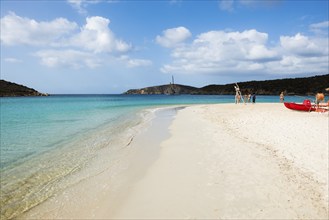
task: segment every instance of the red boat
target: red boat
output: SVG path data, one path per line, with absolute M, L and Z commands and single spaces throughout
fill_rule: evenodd
M 310 100 L 304 100 L 302 104 L 295 103 L 291 102 L 284 102 L 284 105 L 289 109 L 300 111 L 305 111 L 309 112 L 312 111 L 316 111 L 316 108 L 313 106 L 312 105 Z

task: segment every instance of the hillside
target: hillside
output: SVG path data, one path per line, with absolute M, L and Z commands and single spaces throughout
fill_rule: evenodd
M 200 94 L 200 89 L 195 87 L 182 85 L 177 84 L 173 85 L 172 84 L 168 84 L 166 85 L 156 86 L 143 88 L 141 89 L 133 89 L 129 90 L 124 94 Z
M 313 95 L 319 92 L 326 92 L 325 89 L 329 87 L 329 74 L 325 75 L 301 78 L 296 78 L 282 79 L 259 81 L 237 82 L 241 90 L 242 94 L 254 92 L 259 95 L 278 95 L 282 90 L 288 95 Z M 231 95 L 235 94 L 234 83 L 229 84 L 221 85 L 210 85 L 200 88 L 176 84 L 174 85 L 169 84 L 165 85 L 149 87 L 138 89 L 133 89 L 129 90 L 124 94 L 186 94 L 209 95 Z
M 46 96 L 49 94 L 44 94 L 37 91 L 31 88 L 29 88 L 25 86 L 10 82 L 4 80 L 0 80 L 0 97 L 22 96 Z
M 325 75 L 311 77 L 282 79 L 261 81 L 254 81 L 242 82 L 238 83 L 242 93 L 250 93 L 254 92 L 260 95 L 276 95 L 283 91 L 289 95 L 313 95 L 319 92 L 325 92 L 325 88 L 329 88 L 329 74 Z M 234 84 L 228 84 L 226 85 L 209 85 L 201 88 L 202 91 L 207 94 L 235 94 Z

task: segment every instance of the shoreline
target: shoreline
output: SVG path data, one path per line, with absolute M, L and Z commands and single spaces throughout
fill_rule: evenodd
M 328 208 L 324 205 L 328 203 L 328 148 L 328 114 L 295 112 L 284 108 L 282 104 L 260 104 L 254 105 L 217 104 L 197 105 L 189 105 L 169 115 L 156 115 L 147 129 L 134 136 L 127 145 L 129 150 L 121 156 L 121 161 L 109 169 L 66 190 L 35 209 L 23 215 L 24 218 L 123 219 L 134 219 L 213 218 L 262 219 L 276 218 L 287 219 L 328 218 Z M 174 109 L 174 106 L 156 108 L 161 109 Z M 308 129 L 302 126 L 306 124 L 313 129 Z M 118 172 L 110 177 L 109 172 Z M 96 166 L 105 166 L 101 162 Z M 321 140 L 317 135 L 324 136 Z
M 208 105 L 190 106 L 179 112 L 170 126 L 171 137 L 161 143 L 161 149 L 160 156 L 141 179 L 134 184 L 133 188 L 121 203 L 115 213 L 107 218 L 120 219 L 157 219 L 161 218 L 172 219 L 212 219 L 217 218 L 232 219 L 324 219 L 328 218 L 328 144 L 328 114 L 294 112 L 284 108 L 281 104 L 262 104 L 250 105 L 220 104 L 218 105 Z
M 160 150 L 159 145 L 161 141 L 169 137 L 169 133 L 168 128 L 178 110 L 185 107 L 182 105 L 176 106 L 167 106 L 148 108 L 140 111 L 137 115 L 143 119 L 140 123 L 134 125 L 126 129 L 122 135 L 126 139 L 120 139 L 115 142 L 116 146 L 108 147 L 101 149 L 98 156 L 84 169 L 73 175 L 64 181 L 69 182 L 76 182 L 75 184 L 58 192 L 52 197 L 35 207 L 22 214 L 19 218 L 24 219 L 86 219 L 109 218 L 103 216 L 108 216 L 117 205 L 120 198 L 127 194 L 126 190 L 134 181 L 142 176 L 145 171 L 157 158 Z M 77 182 L 73 180 L 82 179 Z M 105 134 L 107 132 L 101 131 Z

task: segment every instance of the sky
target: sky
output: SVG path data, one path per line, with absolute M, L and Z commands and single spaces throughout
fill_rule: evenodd
M 176 83 L 198 87 L 202 87 L 211 84 L 223 84 L 255 80 L 303 77 L 328 74 L 329 52 L 328 40 L 329 20 L 329 1 L 325 0 L 223 0 L 200 1 L 194 0 L 149 1 L 97 0 L 51 0 L 47 1 L 37 0 L 1 0 L 1 79 L 25 85 L 41 92 L 53 94 L 113 94 L 122 93 L 129 89 L 168 84 L 173 74 Z

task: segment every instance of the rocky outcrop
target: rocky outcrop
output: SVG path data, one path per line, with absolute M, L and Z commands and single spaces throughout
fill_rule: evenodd
M 42 93 L 39 92 L 31 88 L 29 88 L 25 86 L 10 82 L 4 80 L 0 80 L 0 97 L 7 97 L 26 96 L 48 96 L 48 94 Z

